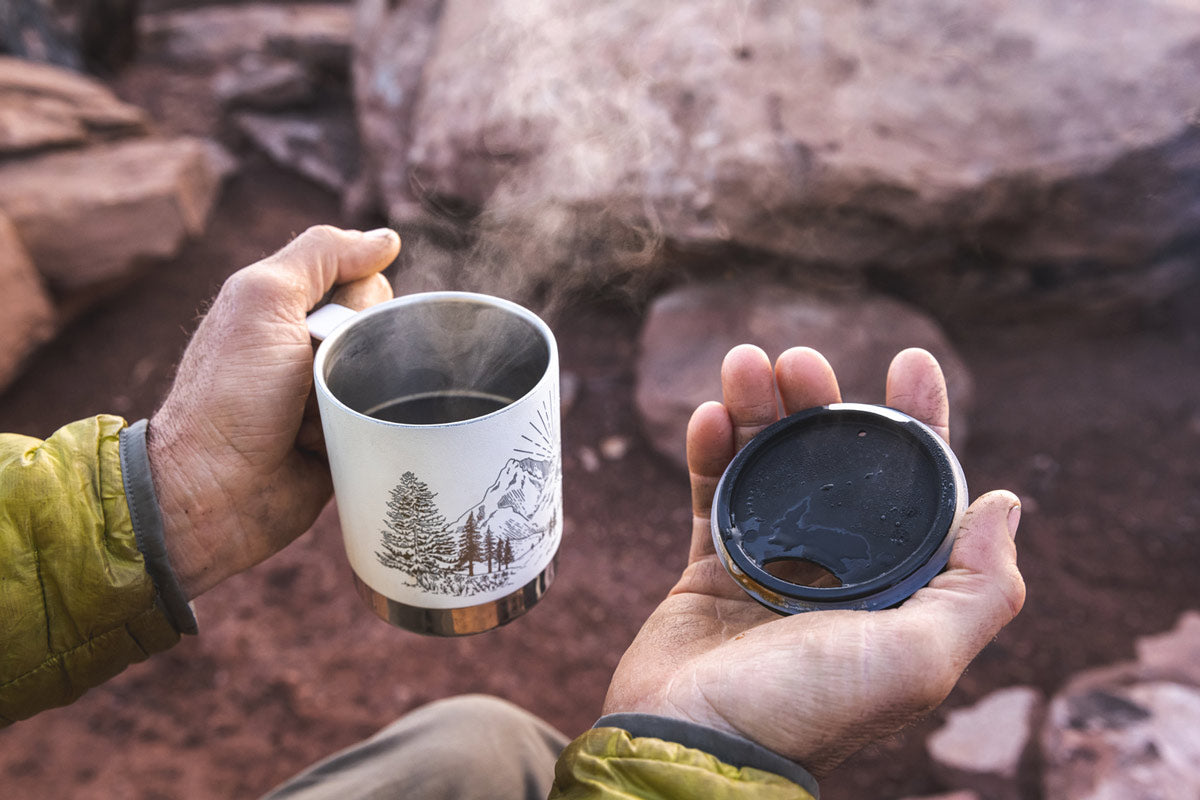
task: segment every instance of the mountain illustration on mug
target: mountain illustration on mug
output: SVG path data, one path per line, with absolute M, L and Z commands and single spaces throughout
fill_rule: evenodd
M 407 574 L 423 590 L 452 595 L 471 595 L 503 587 L 532 563 L 540 566 L 545 555 L 553 550 L 559 525 L 558 487 L 561 482 L 561 465 L 549 429 L 551 421 L 547 413 L 539 413 L 539 423 L 529 423 L 534 435 L 522 435 L 523 445 L 516 448 L 482 498 L 449 523 L 431 487 L 411 471 L 405 471 L 391 493 L 376 556 L 382 565 Z

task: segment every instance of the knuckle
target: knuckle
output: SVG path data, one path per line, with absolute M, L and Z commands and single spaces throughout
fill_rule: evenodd
M 264 268 L 259 265 L 253 265 L 239 270 L 227 278 L 222 287 L 222 293 L 239 296 L 250 295 L 257 295 L 269 288 L 273 288 L 278 282 L 278 275 L 274 271 Z
M 309 227 L 297 237 L 296 241 L 319 246 L 335 242 L 339 237 L 342 232 L 337 227 L 327 224 L 318 224 Z
M 1003 600 L 1006 606 L 1006 610 L 1008 615 L 1005 624 L 1017 616 L 1022 609 L 1026 598 L 1026 586 L 1022 576 L 1014 563 L 1009 568 L 1000 588 Z
M 304 289 L 286 272 L 272 268 L 269 263 L 261 262 L 237 271 L 226 280 L 222 287 L 219 297 L 225 297 L 225 302 L 233 304 L 237 308 L 249 307 L 263 310 L 273 307 L 279 299 L 303 294 Z

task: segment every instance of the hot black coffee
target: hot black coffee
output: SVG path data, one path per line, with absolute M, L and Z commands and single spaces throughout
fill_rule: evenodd
M 466 392 L 439 392 L 400 398 L 386 403 L 364 412 L 374 418 L 389 422 L 414 425 L 437 425 L 477 418 L 501 409 L 510 404 L 511 400 L 491 395 Z

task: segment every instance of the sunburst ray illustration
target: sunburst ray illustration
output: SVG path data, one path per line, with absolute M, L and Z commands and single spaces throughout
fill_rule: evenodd
M 540 460 L 552 462 L 557 458 L 556 438 L 552 434 L 555 429 L 553 417 L 550 410 L 548 401 L 544 401 L 537 413 L 538 419 L 529 423 L 530 433 L 522 434 L 520 438 L 529 444 L 525 447 L 514 448 L 515 452 L 531 456 Z

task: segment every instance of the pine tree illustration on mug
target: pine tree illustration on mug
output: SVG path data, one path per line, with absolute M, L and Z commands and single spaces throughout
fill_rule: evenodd
M 474 511 L 468 512 L 464 520 L 458 542 L 458 559 L 455 565 L 456 569 L 472 577 L 476 575 L 476 564 L 480 565 L 480 574 L 495 572 L 512 565 L 514 559 L 511 542 L 497 537 L 490 527 L 482 527 L 484 514 L 483 509 L 479 509 L 477 519 Z
M 482 542 L 473 511 L 467 513 L 459 540 L 459 557 L 456 566 L 460 571 L 465 569 L 469 576 L 475 576 L 475 564 L 483 559 Z
M 457 549 L 444 517 L 435 502 L 436 494 L 411 471 L 405 471 L 392 491 L 387 504 L 386 528 L 382 533 L 381 549 L 376 554 L 381 564 L 418 576 L 436 572 L 448 563 L 453 563 Z

